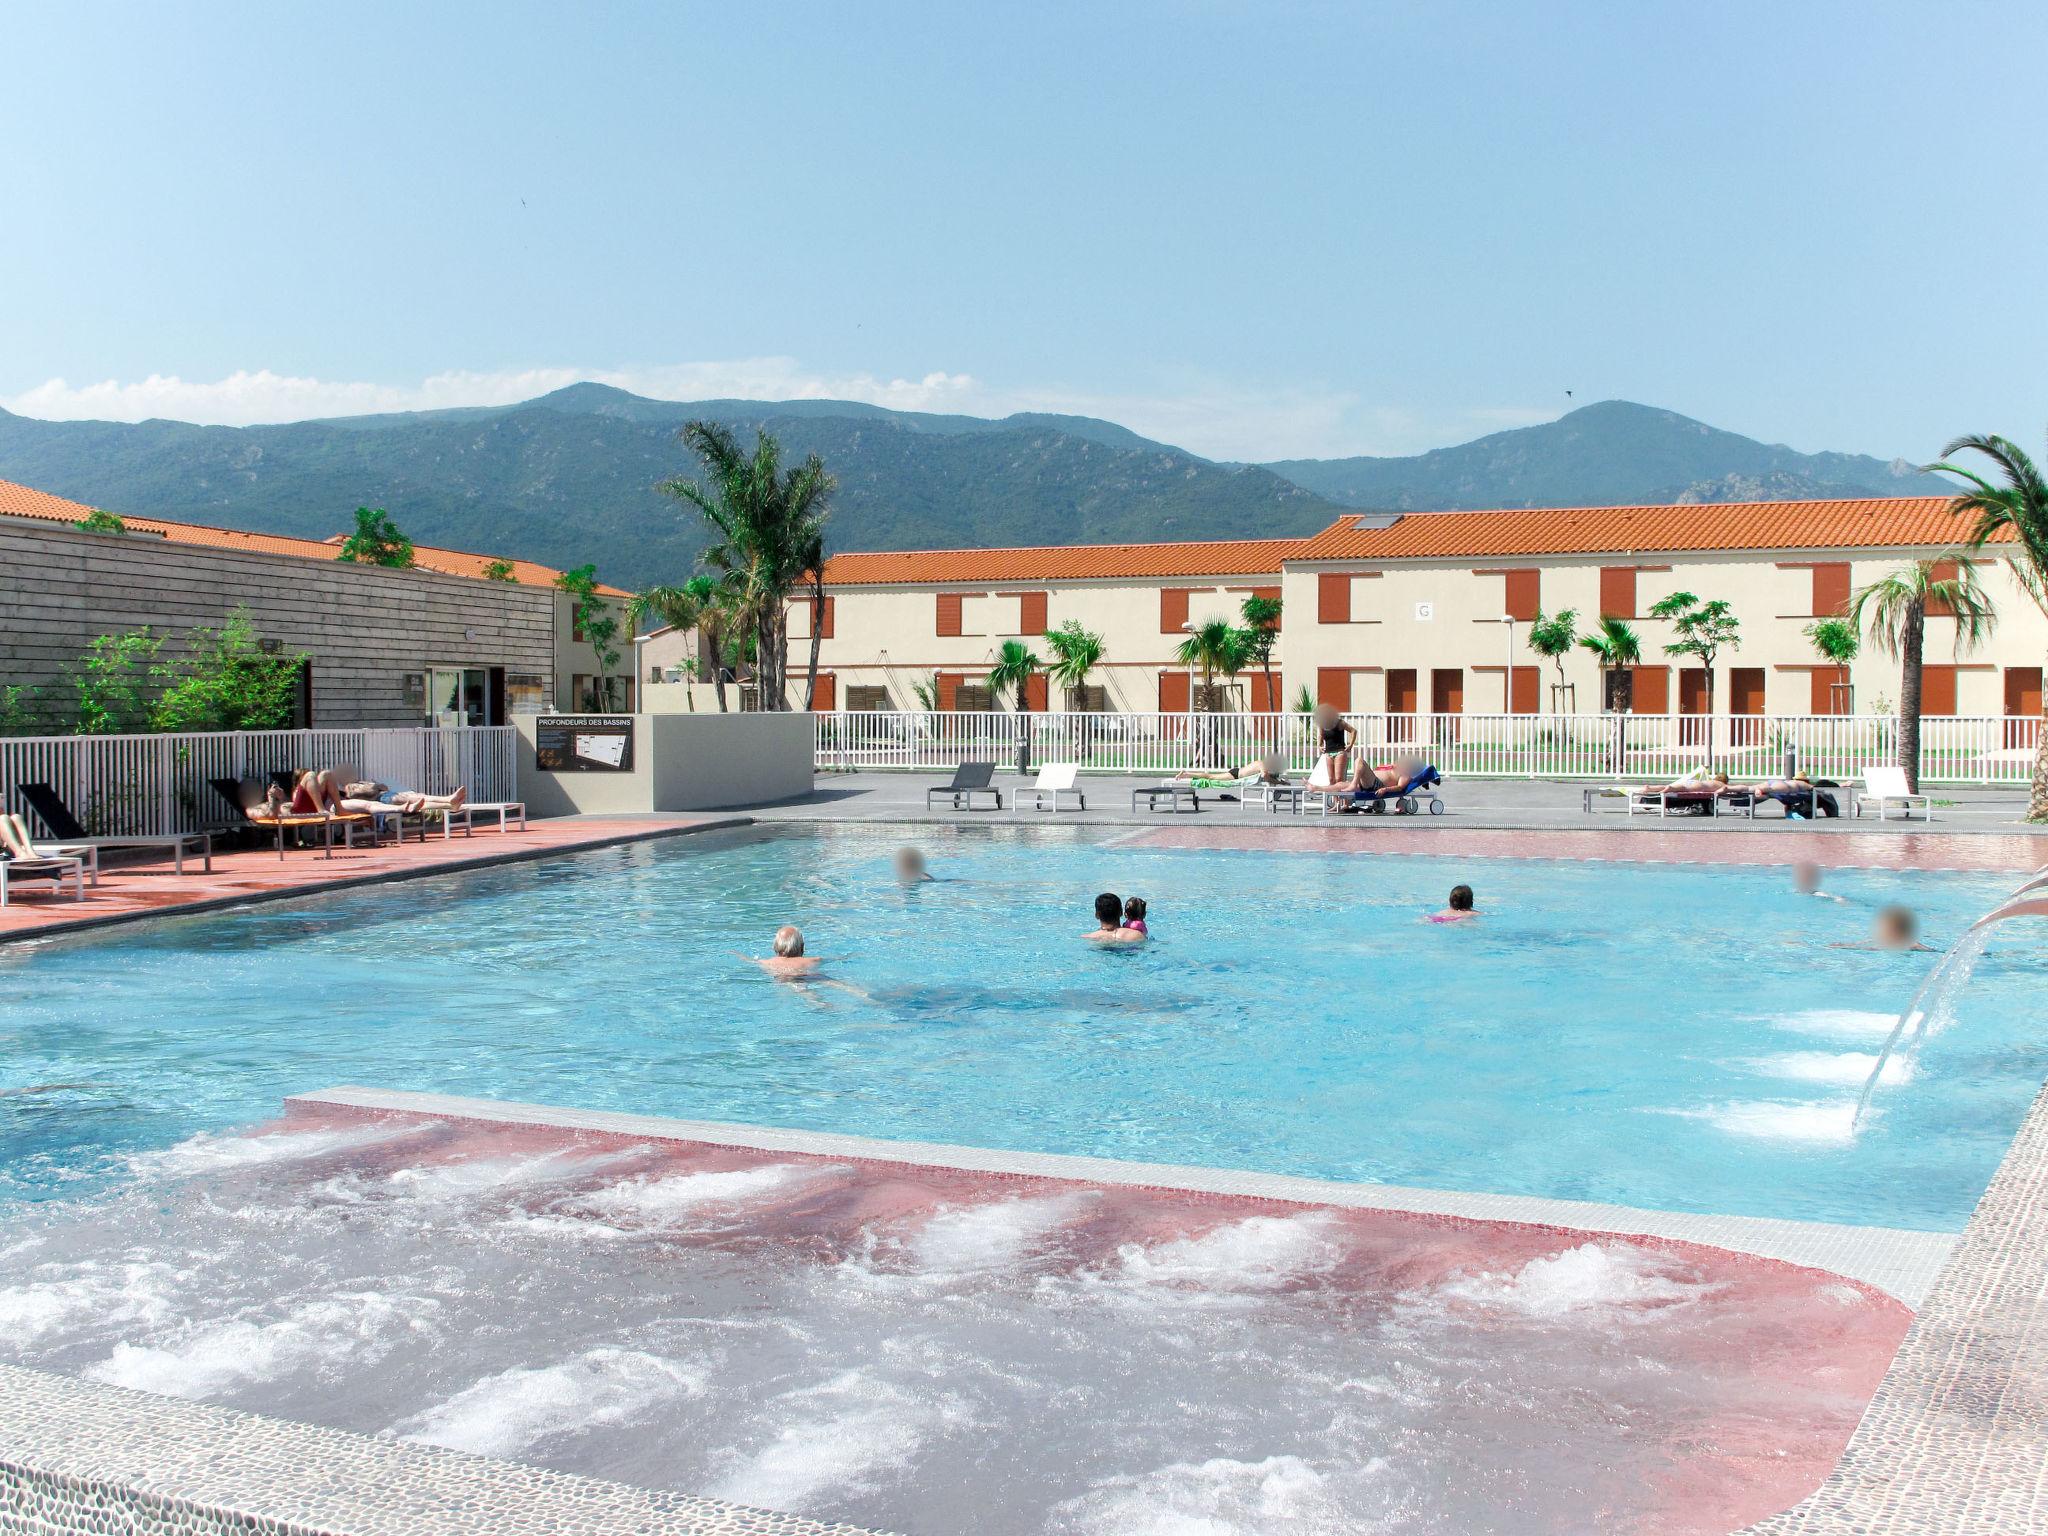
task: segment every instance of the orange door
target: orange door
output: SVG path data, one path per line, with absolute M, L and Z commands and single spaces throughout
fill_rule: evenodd
M 1680 671 L 1679 686 L 1680 734 L 1681 745 L 1700 746 L 1706 742 L 1706 716 L 1710 713 L 1705 672 L 1703 668 L 1685 668 Z
M 1957 688 L 1957 667 L 1952 664 L 1931 664 L 1923 666 L 1921 708 L 1922 716 L 1953 716 L 1956 712 Z
M 1765 713 L 1765 670 L 1759 667 L 1732 668 L 1729 674 L 1730 713 L 1734 715 L 1759 716 Z
M 1351 703 L 1351 672 L 1346 668 L 1318 668 L 1317 673 L 1316 695 L 1318 703 L 1331 705 L 1341 711 L 1348 711 Z
M 1814 667 L 1811 675 L 1810 713 L 1814 715 L 1832 715 L 1847 711 L 1848 668 L 1835 666 Z
M 1276 673 L 1268 680 L 1267 674 L 1262 670 L 1249 674 L 1251 681 L 1250 690 L 1251 708 L 1254 713 L 1271 713 L 1280 711 L 1281 676 Z
M 833 673 L 821 671 L 817 676 L 812 705 L 812 711 L 820 713 L 836 710 L 836 679 Z
M 1539 668 L 1534 666 L 1517 666 L 1512 669 L 1510 683 L 1510 711 L 1517 714 L 1534 714 L 1540 712 L 1541 677 Z
M 2009 716 L 2032 718 L 2041 716 L 2043 712 L 2043 669 L 2038 667 L 2007 667 L 2004 674 L 2004 713 Z
M 1669 667 L 1642 665 L 1630 668 L 1633 680 L 1632 710 L 1637 714 L 1663 714 L 1669 711 Z
M 1417 711 L 1418 675 L 1416 669 L 1390 669 L 1385 673 L 1389 714 L 1413 714 Z
M 1456 714 L 1462 712 L 1463 696 L 1463 669 L 1451 668 L 1432 669 L 1432 711 L 1439 714 Z

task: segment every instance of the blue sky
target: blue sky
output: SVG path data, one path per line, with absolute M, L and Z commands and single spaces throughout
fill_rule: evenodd
M 1415 452 L 1621 396 L 1795 446 L 1929 457 L 1950 434 L 1987 429 L 2037 444 L 2048 415 L 2048 235 L 2037 84 L 2048 52 L 2048 9 L 2037 5 L 610 5 L 45 5 L 0 11 L 9 90 L 0 94 L 0 404 L 31 415 L 247 421 L 522 398 L 581 376 L 667 396 L 828 394 L 983 415 L 1028 407 L 1100 414 L 1217 457 Z

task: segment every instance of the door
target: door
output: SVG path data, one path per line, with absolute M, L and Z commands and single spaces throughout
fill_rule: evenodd
M 1463 671 L 1457 668 L 1432 668 L 1432 711 L 1434 715 L 1432 741 L 1439 745 L 1446 745 L 1459 739 L 1459 723 L 1455 717 L 1462 713 L 1463 699 Z
M 1385 725 L 1385 740 L 1390 743 L 1413 742 L 1416 738 L 1414 717 L 1418 709 L 1418 673 L 1414 668 L 1391 669 L 1386 672 L 1387 718 Z
M 507 705 L 506 672 L 503 666 L 494 666 L 487 669 L 486 706 L 485 724 L 495 726 L 505 724 L 508 718 Z
M 1262 671 L 1249 674 L 1251 682 L 1250 688 L 1251 708 L 1254 713 L 1278 713 L 1281 709 L 1280 697 L 1282 682 L 1280 675 L 1275 672 L 1269 683 L 1267 675 Z
M 1186 713 L 1190 707 L 1191 689 L 1189 674 L 1183 670 L 1163 670 L 1158 674 L 1159 688 L 1159 708 L 1162 713 Z
M 2038 667 L 2007 667 L 2004 674 L 2004 712 L 2007 717 L 2002 726 L 2003 746 L 2005 750 L 2031 750 L 2035 747 L 2043 709 L 2043 669 Z
M 1537 666 L 1514 666 L 1511 672 L 1509 694 L 1509 711 L 1516 714 L 1535 714 L 1540 712 L 1541 674 Z
M 1666 714 L 1669 710 L 1669 668 L 1664 666 L 1640 665 L 1629 668 L 1632 684 L 1632 711 L 1637 714 Z
M 1703 747 L 1707 739 L 1707 719 L 1711 711 L 1705 668 L 1688 667 L 1681 670 L 1679 679 L 1680 743 L 1688 747 Z
M 1923 716 L 1952 716 L 1956 713 L 1957 693 L 1957 667 L 1952 664 L 1928 664 L 1923 666 L 1922 677 L 1921 712 Z
M 1847 668 L 1838 666 L 1817 666 L 1811 671 L 1810 713 L 1817 716 L 1848 713 L 1849 691 L 1848 687 L 1849 675 Z
M 834 712 L 837 707 L 835 674 L 821 670 L 817 675 L 812 701 L 812 711 L 818 713 Z
M 1742 667 L 1729 670 L 1730 745 L 1738 749 L 1760 747 L 1766 744 L 1762 720 L 1765 710 L 1765 670 L 1760 667 Z

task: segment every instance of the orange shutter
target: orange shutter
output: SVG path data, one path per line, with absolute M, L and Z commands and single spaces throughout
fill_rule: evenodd
M 1505 572 L 1505 613 L 1518 622 L 1534 622 L 1540 610 L 1540 572 L 1535 569 L 1518 569 Z
M 814 712 L 830 712 L 836 710 L 836 680 L 834 674 L 822 671 L 817 675 L 812 706 Z
M 1952 560 L 1933 562 L 1931 579 L 1936 582 L 1955 582 L 1959 574 L 1959 562 Z M 1954 612 L 1953 605 L 1943 599 L 1931 597 L 1926 606 L 1926 615 L 1931 616 L 1952 617 Z
M 1850 594 L 1850 565 L 1845 562 L 1819 563 L 1812 567 L 1813 590 L 1812 616 L 1819 617 L 1841 616 L 1846 613 Z
M 1187 712 L 1190 705 L 1190 680 L 1187 672 L 1175 670 L 1159 672 L 1159 710 L 1165 713 Z
M 820 638 L 828 640 L 834 638 L 834 627 L 836 598 L 829 595 L 824 598 L 818 634 Z
M 1341 711 L 1348 711 L 1351 706 L 1351 671 L 1343 668 L 1317 668 L 1317 703 L 1330 705 Z
M 1844 667 L 1819 666 L 1811 669 L 1810 713 L 1816 715 L 1831 715 L 1839 712 L 1836 691 L 1838 685 L 1847 686 L 1848 670 Z M 1841 698 L 1841 705 L 1846 705 L 1847 699 L 1845 693 Z
M 962 635 L 962 595 L 942 593 L 936 596 L 936 634 L 941 637 L 958 637 Z
M 1640 714 L 1664 714 L 1669 710 L 1669 668 L 1665 666 L 1640 665 L 1631 668 L 1633 679 L 1633 712 Z
M 1957 666 L 1950 664 L 1929 664 L 1923 666 L 1921 708 L 1922 715 L 1939 716 L 1953 716 L 1956 712 L 1957 690 Z
M 1176 634 L 1181 632 L 1188 621 L 1189 607 L 1189 590 L 1181 588 L 1162 588 L 1159 595 L 1160 605 L 1160 633 L 1165 634 Z
M 1632 567 L 1603 567 L 1600 572 L 1599 617 L 1632 618 L 1636 616 L 1636 570 Z
M 1251 710 L 1255 713 L 1275 713 L 1281 710 L 1279 699 L 1282 679 L 1277 675 L 1271 677 L 1270 686 L 1266 672 L 1258 671 L 1249 674 L 1251 681 Z
M 1318 623 L 1323 624 L 1348 624 L 1351 620 L 1351 589 L 1352 579 L 1348 574 L 1325 572 L 1318 576 Z
M 1028 636 L 1045 634 L 1047 626 L 1048 594 L 1043 591 L 1019 593 L 1019 634 Z
M 938 708 L 942 711 L 954 711 L 957 707 L 958 690 L 963 678 L 963 674 L 942 672 L 937 675 L 937 690 Z
M 1510 702 L 1511 712 L 1518 714 L 1534 714 L 1540 712 L 1541 677 L 1539 668 L 1535 666 L 1514 666 L 1511 673 Z

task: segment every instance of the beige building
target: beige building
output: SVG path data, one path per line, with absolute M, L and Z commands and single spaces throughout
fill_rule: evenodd
M 0 685 L 18 689 L 34 719 L 50 730 L 69 730 L 70 673 L 95 637 L 149 627 L 175 655 L 194 630 L 219 626 L 235 608 L 245 608 L 263 640 L 308 657 L 300 683 L 299 724 L 339 726 L 506 723 L 515 712 L 595 707 L 596 654 L 577 632 L 573 601 L 553 585 L 559 573 L 538 564 L 420 546 L 410 570 L 339 562 L 334 541 L 303 540 L 143 517 L 124 517 L 121 533 L 79 529 L 94 508 L 0 480 Z M 609 708 L 633 708 L 632 641 L 622 617 Z M 618 604 L 627 594 L 605 587 L 600 594 Z
M 1704 669 L 1663 652 L 1671 626 L 1647 615 L 1658 600 L 1680 590 L 1729 601 L 1741 623 L 1740 641 L 1716 659 L 1714 713 L 1746 715 L 1874 713 L 1897 706 L 1898 662 L 1868 648 L 1847 669 L 1826 664 L 1805 632 L 1818 618 L 1842 614 L 1856 589 L 1913 560 L 1954 561 L 1965 525 L 1940 498 L 1346 516 L 1309 539 L 841 555 L 828 561 L 820 709 L 916 709 L 927 692 L 943 710 L 987 707 L 986 675 L 999 645 L 1072 621 L 1103 636 L 1106 658 L 1087 698 L 1054 698 L 1040 686 L 1033 707 L 1179 711 L 1189 707 L 1190 677 L 1173 655 L 1189 628 L 1211 617 L 1236 618 L 1246 595 L 1280 595 L 1284 604 L 1274 699 L 1259 674 L 1241 676 L 1231 696 L 1238 708 L 1281 708 L 1303 692 L 1356 713 L 1598 713 L 1603 689 L 1597 658 L 1576 646 L 1559 671 L 1527 646 L 1536 614 L 1573 609 L 1582 635 L 1604 614 L 1629 620 L 1642 638 L 1643 660 L 1629 676 L 1635 713 L 1704 713 Z M 2040 716 L 2048 624 L 1993 544 L 1976 567 L 2000 619 L 1994 638 L 1977 652 L 1953 655 L 1954 619 L 1931 615 L 1926 640 L 1925 713 Z M 792 654 L 801 658 L 808 643 L 809 605 L 791 607 Z

